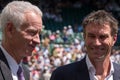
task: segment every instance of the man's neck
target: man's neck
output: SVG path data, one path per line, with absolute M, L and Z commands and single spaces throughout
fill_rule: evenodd
M 104 78 L 109 75 L 110 70 L 111 66 L 110 63 L 111 65 L 110 60 L 111 59 L 108 59 L 103 62 L 96 62 L 94 65 L 94 66 L 96 70 L 96 76 L 103 78 Z M 100 78 L 100 80 L 101 80 L 101 79 Z

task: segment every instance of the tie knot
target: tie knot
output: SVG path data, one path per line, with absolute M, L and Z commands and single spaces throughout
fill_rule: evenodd
M 20 75 L 22 73 L 22 69 L 20 65 L 17 72 L 17 75 Z

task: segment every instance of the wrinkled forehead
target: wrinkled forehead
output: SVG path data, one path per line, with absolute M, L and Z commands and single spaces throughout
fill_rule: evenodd
M 103 23 L 103 24 L 91 22 L 91 23 L 88 24 L 84 27 L 86 31 L 87 28 L 91 29 L 91 28 L 95 29 L 93 28 L 98 29 L 102 29 L 109 28 L 110 30 L 110 24 L 108 23 Z
M 25 19 L 23 25 L 22 23 L 21 28 L 24 28 L 22 29 L 27 28 L 28 28 L 28 27 L 32 29 L 32 28 L 35 29 L 33 28 L 40 29 L 42 28 L 42 17 L 39 15 L 32 12 L 27 12 L 25 15 Z
M 109 32 L 110 34 L 111 30 L 111 29 L 109 25 L 107 24 L 101 24 L 103 25 L 95 24 L 90 24 L 85 27 L 85 32 L 91 32 L 98 33 L 102 33 Z

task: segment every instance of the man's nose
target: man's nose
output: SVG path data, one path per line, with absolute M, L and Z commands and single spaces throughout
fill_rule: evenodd
M 101 45 L 101 41 L 97 38 L 97 40 L 96 38 L 94 42 L 95 44 L 96 45 Z
M 39 34 L 36 34 L 33 39 L 33 41 L 37 43 L 38 44 L 40 44 L 40 38 Z

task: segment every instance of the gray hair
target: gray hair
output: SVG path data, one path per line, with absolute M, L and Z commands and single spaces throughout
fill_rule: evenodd
M 14 26 L 18 29 L 20 26 L 21 25 L 25 22 L 25 17 L 24 16 L 25 12 L 29 12 L 28 11 L 30 12 L 31 11 L 37 14 L 38 16 L 39 14 L 42 18 L 42 12 L 37 6 L 33 5 L 29 2 L 25 1 L 13 1 L 9 3 L 8 4 L 2 11 L 1 14 L 1 21 L 0 19 L 1 23 L 0 21 L 1 25 L 1 29 L 4 30 L 8 22 L 12 22 Z

